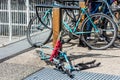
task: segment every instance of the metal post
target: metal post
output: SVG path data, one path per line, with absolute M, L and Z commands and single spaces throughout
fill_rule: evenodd
M 60 18 L 60 8 L 53 8 L 53 46 L 55 47 L 56 42 L 58 38 L 60 30 L 60 23 L 61 25 L 60 21 L 61 23 Z
M 12 22 L 11 15 L 11 0 L 8 0 L 8 6 L 9 18 L 9 41 L 13 40 L 12 39 L 12 24 L 11 20 Z
M 30 13 L 29 8 L 29 0 L 26 0 L 26 4 L 27 10 L 26 9 L 27 13 L 26 11 L 27 15 L 27 26 L 29 23 L 30 18 L 28 17 L 30 17 L 29 14 Z

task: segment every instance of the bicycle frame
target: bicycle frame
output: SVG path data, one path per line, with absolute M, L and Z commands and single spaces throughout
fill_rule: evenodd
M 63 21 L 62 22 L 65 26 L 66 29 L 73 34 L 78 35 L 86 33 L 86 34 L 89 33 L 94 33 L 94 32 L 98 33 L 99 31 L 96 26 L 91 19 L 89 15 L 86 10 L 88 9 L 86 8 L 81 8 L 80 10 L 82 11 L 82 15 L 84 15 L 85 14 L 89 19 L 93 26 L 95 30 L 96 31 L 91 32 L 93 31 L 83 32 L 77 32 L 77 29 L 79 24 L 82 17 L 81 15 L 80 17 L 76 23 L 76 24 L 73 30 Z M 45 19 L 49 13 L 52 14 L 52 9 L 47 9 L 49 10 L 45 11 L 45 15 L 43 16 L 41 20 L 44 21 Z M 62 6 L 62 5 L 54 3 L 53 2 L 53 6 Z M 45 25 L 45 27 L 46 27 L 46 26 Z
M 49 10 L 45 11 L 45 13 L 43 17 L 42 16 L 41 21 L 45 21 L 45 20 L 49 14 L 52 15 L 52 9 L 47 9 Z M 42 24 L 39 24 L 38 28 L 40 28 Z M 50 28 L 47 26 L 45 26 L 45 28 Z M 48 20 L 46 24 L 48 24 L 49 21 Z
M 59 49 L 59 55 L 60 59 L 62 56 L 68 64 L 66 67 L 66 69 L 69 69 L 70 71 L 74 70 L 73 66 L 69 63 L 69 60 L 67 56 L 66 52 L 60 51 Z M 39 54 L 42 61 L 43 60 L 49 60 L 50 58 L 50 56 L 46 56 L 46 55 L 42 49 L 41 49 Z M 47 48 L 53 50 L 55 48 L 49 47 L 51 46 L 42 45 L 41 48 Z M 53 63 L 55 63 L 60 64 L 59 60 L 55 58 L 53 58 Z
M 66 29 L 73 34 L 78 35 L 83 34 L 87 33 L 85 34 L 90 33 L 96 33 L 94 32 L 98 33 L 100 31 L 98 29 L 92 20 L 89 15 L 89 12 L 88 14 L 86 10 L 88 9 L 86 8 L 81 8 L 81 15 L 79 19 L 77 20 L 76 24 L 72 30 L 71 28 L 67 23 L 63 21 L 63 23 Z M 83 15 L 86 15 L 89 19 L 95 30 L 96 31 L 92 31 L 82 32 L 77 32 L 78 25 L 80 24 L 80 21 Z
M 50 28 L 43 23 L 49 14 L 52 15 L 52 9 L 49 9 L 45 11 L 45 13 L 44 16 L 40 20 L 39 15 L 36 9 L 36 14 L 37 14 L 37 16 L 38 16 L 39 20 L 42 22 L 42 24 L 39 25 L 38 28 L 40 28 L 41 26 L 43 24 L 45 26 L 45 28 Z M 62 6 L 62 5 L 58 4 L 55 2 L 52 4 L 53 6 Z M 48 21 L 47 21 L 47 24 L 48 24 Z M 42 22 L 43 21 L 43 22 Z

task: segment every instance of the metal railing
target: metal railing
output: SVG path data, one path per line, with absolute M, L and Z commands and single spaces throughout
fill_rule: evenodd
M 37 4 L 45 4 L 47 1 L 47 4 L 51 4 L 51 0 L 0 0 L 0 46 L 9 43 L 20 40 L 26 38 L 26 29 L 30 19 L 35 15 L 34 6 Z M 44 11 L 43 7 L 41 10 L 40 8 L 40 11 Z

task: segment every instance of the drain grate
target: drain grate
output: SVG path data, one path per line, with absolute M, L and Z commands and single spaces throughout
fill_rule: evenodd
M 120 80 L 120 76 L 111 75 L 105 74 L 96 73 L 88 72 L 81 71 L 77 71 L 71 72 L 74 74 L 74 78 L 72 79 L 68 76 L 66 75 L 68 74 L 64 74 L 63 72 L 63 74 L 59 71 L 48 68 L 45 68 L 41 70 L 25 78 L 24 80 Z

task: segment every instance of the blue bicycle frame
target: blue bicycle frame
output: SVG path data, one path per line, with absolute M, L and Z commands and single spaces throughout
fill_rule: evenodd
M 100 31 L 98 29 L 92 20 L 87 12 L 86 13 L 87 8 L 81 8 L 81 14 L 82 14 L 78 20 L 77 20 L 76 24 L 72 30 L 69 25 L 65 22 L 63 21 L 64 26 L 67 30 L 73 34 L 78 35 L 86 33 L 96 33 L 94 32 L 98 33 Z M 90 22 L 93 26 L 95 30 L 96 31 L 92 31 L 82 32 L 77 32 L 78 26 L 80 23 L 80 21 L 82 17 L 82 15 L 86 14 L 84 15 L 86 15 Z

